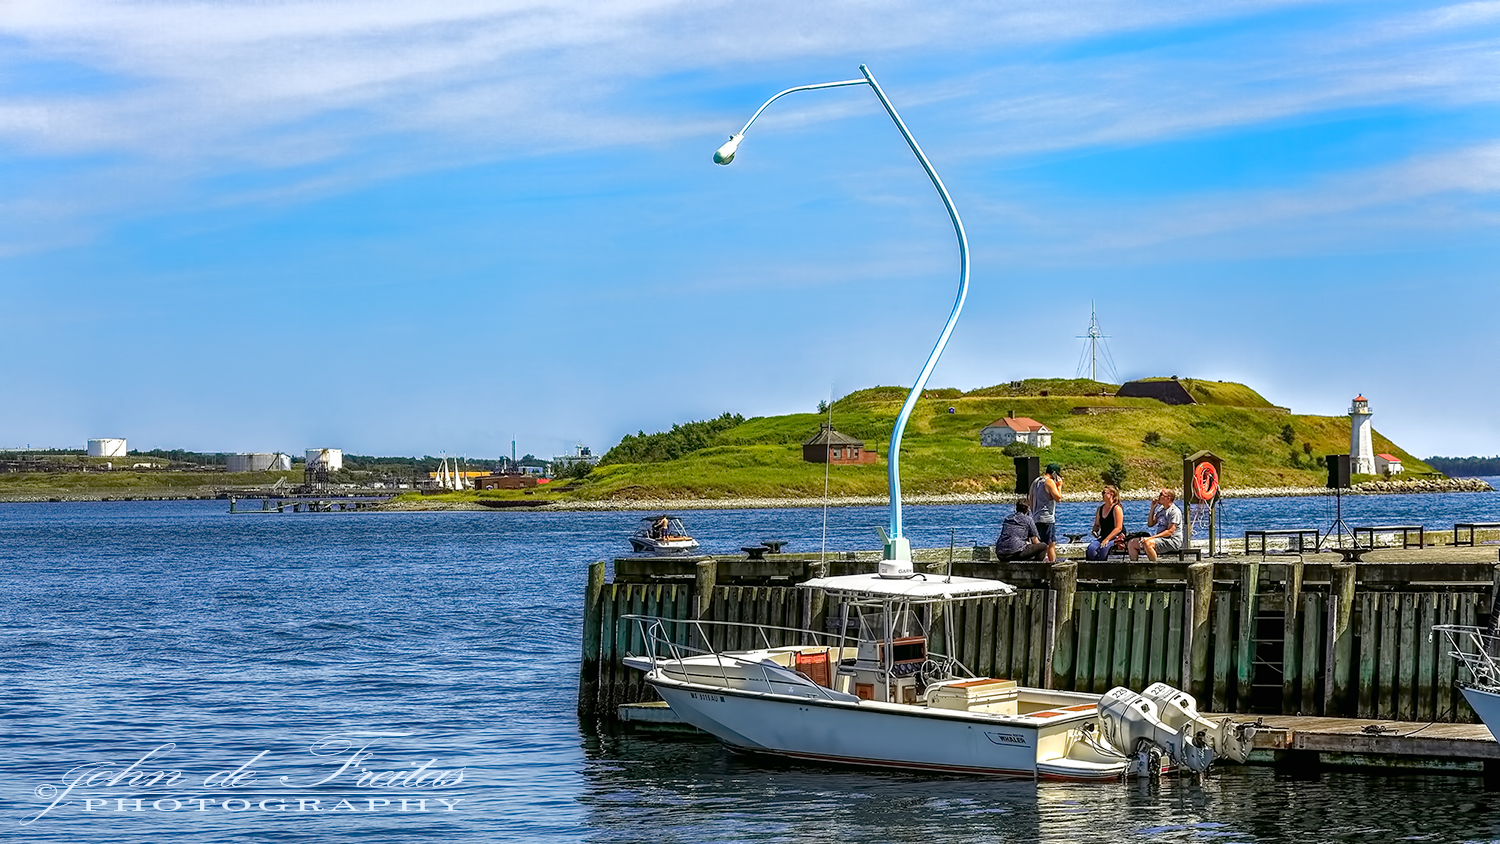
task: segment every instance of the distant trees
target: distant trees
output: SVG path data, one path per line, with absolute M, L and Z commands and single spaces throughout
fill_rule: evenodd
M 1500 456 L 1488 457 L 1471 456 L 1467 457 L 1448 457 L 1434 456 L 1425 458 L 1424 462 L 1446 475 L 1453 477 L 1495 476 L 1500 474 Z
M 726 413 L 715 419 L 674 425 L 669 431 L 647 434 L 642 431 L 635 435 L 627 435 L 600 460 L 600 464 L 637 463 L 653 463 L 674 460 L 694 451 L 710 446 L 718 435 L 743 423 L 743 415 Z

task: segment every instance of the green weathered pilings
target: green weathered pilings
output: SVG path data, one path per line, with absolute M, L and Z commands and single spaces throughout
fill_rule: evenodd
M 582 650 L 577 707 L 580 718 L 595 716 L 599 684 L 601 631 L 600 598 L 605 585 L 606 564 L 603 560 L 589 565 L 585 594 L 582 639 Z
M 1077 588 L 1077 562 L 1063 560 L 1050 565 L 1050 593 L 1048 601 L 1048 616 L 1043 645 L 1049 669 L 1045 674 L 1047 688 L 1069 688 L 1074 667 L 1073 651 L 1077 636 L 1074 621 L 1074 610 Z
M 1238 605 L 1239 621 L 1236 633 L 1236 670 L 1235 674 L 1236 688 L 1236 711 L 1250 712 L 1252 689 L 1255 672 L 1255 622 L 1259 607 L 1258 593 L 1260 570 L 1260 563 L 1252 561 L 1242 563 Z
M 1328 670 L 1326 674 L 1324 706 L 1326 711 L 1332 713 L 1351 711 L 1351 680 L 1356 679 L 1353 658 L 1355 640 L 1353 624 L 1357 583 L 1357 566 L 1352 563 L 1333 563 L 1331 576 L 1328 619 L 1326 635 L 1328 640 Z
M 696 602 L 694 606 L 693 619 L 704 618 L 708 613 L 715 590 L 717 570 L 717 562 L 711 558 L 696 562 L 695 585 Z
M 1187 566 L 1188 588 L 1192 597 L 1187 645 L 1187 670 L 1181 687 L 1202 702 L 1210 699 L 1209 655 L 1210 651 L 1210 614 L 1213 602 L 1213 578 L 1214 564 L 1208 561 L 1192 563 Z

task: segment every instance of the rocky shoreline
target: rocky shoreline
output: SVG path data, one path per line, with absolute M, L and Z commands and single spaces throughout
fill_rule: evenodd
M 760 497 L 721 499 L 681 499 L 659 498 L 619 500 L 555 502 L 525 510 L 572 511 L 771 509 L 822 507 L 825 499 Z M 1404 494 L 1495 491 L 1487 482 L 1473 478 L 1365 482 L 1351 489 L 1349 495 Z M 909 505 L 1007 505 L 1017 498 L 1013 493 L 960 493 L 933 495 L 906 494 L 902 502 Z M 1329 495 L 1329 490 L 1323 487 L 1253 487 L 1222 490 L 1225 498 L 1298 497 Z M 379 511 L 476 511 L 493 509 L 470 502 L 436 501 L 397 501 L 369 509 Z M 834 507 L 884 506 L 889 502 L 885 496 L 844 496 L 827 498 L 827 506 Z M 1142 488 L 1122 492 L 1123 500 L 1145 501 L 1155 497 L 1156 489 Z M 1085 491 L 1072 491 L 1063 494 L 1066 501 L 1094 501 L 1098 495 L 1097 486 Z

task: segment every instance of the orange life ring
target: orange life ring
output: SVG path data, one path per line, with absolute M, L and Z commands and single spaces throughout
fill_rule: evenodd
M 1219 490 L 1219 479 L 1215 467 L 1207 461 L 1198 463 L 1194 468 L 1193 475 L 1193 482 L 1194 490 L 1199 500 L 1206 502 L 1213 501 Z

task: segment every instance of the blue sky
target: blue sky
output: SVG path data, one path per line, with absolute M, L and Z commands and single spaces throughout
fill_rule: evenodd
M 731 167 L 714 167 L 709 156 L 772 93 L 793 85 L 852 78 L 868 63 L 951 190 L 973 244 L 973 284 L 966 311 L 929 385 L 970 389 L 1027 377 L 1074 377 L 1093 301 L 1121 378 L 1171 374 L 1245 382 L 1298 413 L 1343 414 L 1356 392 L 1369 397 L 1377 429 L 1418 455 L 1500 453 L 1494 346 L 1500 213 L 1500 3 L 1213 2 L 811 3 L 638 2 L 245 2 L 15 0 L 0 7 L 0 395 L 0 446 L 81 447 L 87 437 L 126 436 L 132 447 L 243 451 L 338 447 L 354 453 L 495 455 L 517 449 L 546 456 L 733 410 L 748 416 L 811 410 L 829 394 L 913 381 L 950 308 L 958 274 L 953 234 L 938 198 L 868 88 L 792 94 L 761 116 Z

